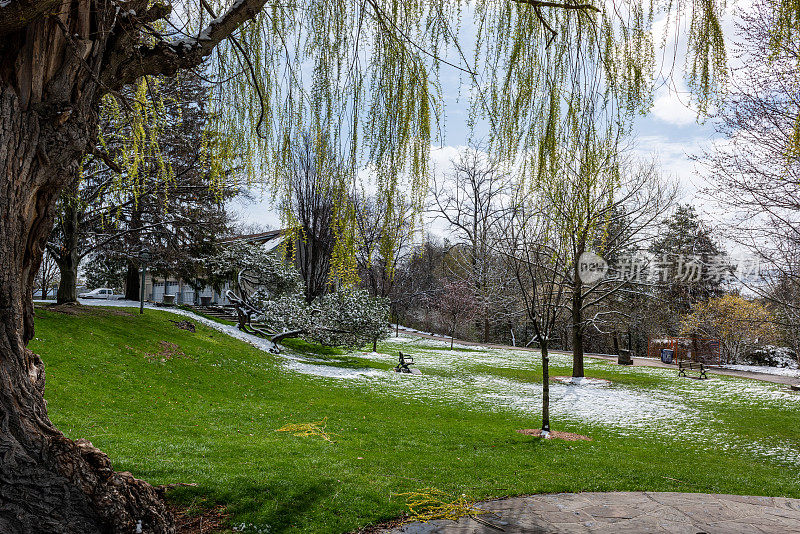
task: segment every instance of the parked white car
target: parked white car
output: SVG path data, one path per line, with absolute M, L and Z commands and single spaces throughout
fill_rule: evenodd
M 98 288 L 88 292 L 79 294 L 79 298 L 96 299 L 118 300 L 124 298 L 124 295 L 114 294 L 113 289 L 107 288 Z

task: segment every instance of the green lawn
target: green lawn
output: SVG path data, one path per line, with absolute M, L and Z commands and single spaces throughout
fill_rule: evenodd
M 116 469 L 128 471 L 155 484 L 184 482 L 198 485 L 171 491 L 171 499 L 203 506 L 227 504 L 232 526 L 244 524 L 253 532 L 348 532 L 369 524 L 397 517 L 404 511 L 404 500 L 395 494 L 430 487 L 475 498 L 546 492 L 626 490 L 687 491 L 800 497 L 797 452 L 800 448 L 800 398 L 781 392 L 778 386 L 722 377 L 703 382 L 676 378 L 671 370 L 617 367 L 602 361 L 587 361 L 587 374 L 612 380 L 614 385 L 586 396 L 555 385 L 554 428 L 592 436 L 592 442 L 568 442 L 527 437 L 514 431 L 539 425 L 535 401 L 542 375 L 534 353 L 499 350 L 450 351 L 441 343 L 397 338 L 378 346 L 378 354 L 350 354 L 296 342 L 291 350 L 307 358 L 287 361 L 199 324 L 196 334 L 178 329 L 168 320 L 178 318 L 168 312 L 90 309 L 84 315 L 66 315 L 37 307 L 36 337 L 29 346 L 46 361 L 48 411 L 55 424 L 71 438 L 87 438 L 110 455 Z M 317 421 L 325 418 L 336 442 L 274 431 L 285 424 Z M 401 377 L 390 371 L 397 349 L 414 354 L 425 377 Z M 569 374 L 568 357 L 554 357 L 554 374 Z M 344 377 L 331 378 L 319 370 L 339 371 Z

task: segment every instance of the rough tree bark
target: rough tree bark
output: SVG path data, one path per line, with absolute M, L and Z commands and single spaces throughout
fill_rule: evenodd
M 34 334 L 32 296 L 33 283 L 52 223 L 56 198 L 73 174 L 96 129 L 93 89 L 80 81 L 70 88 L 49 85 L 80 80 L 80 66 L 70 60 L 59 66 L 52 56 L 64 42 L 60 27 L 49 17 L 22 30 L 11 38 L 18 40 L 17 72 L 9 73 L 10 64 L 3 62 L 4 79 L 0 89 L 0 203 L 3 215 L 0 224 L 0 320 L 0 415 L 3 424 L 0 433 L 0 532 L 70 532 L 135 531 L 138 522 L 146 532 L 168 532 L 173 530 L 171 519 L 155 489 L 127 473 L 114 473 L 106 456 L 87 441 L 71 441 L 55 428 L 48 417 L 44 397 L 45 374 L 42 360 L 25 347 Z M 63 17 L 77 35 L 89 35 L 88 0 L 84 17 Z
M 56 300 L 58 304 L 72 303 L 77 301 L 77 289 L 78 267 L 79 260 L 77 251 L 68 251 L 56 261 L 60 272 L 60 282 L 58 288 Z
M 168 6 L 143 0 L 125 2 L 128 11 L 121 11 L 116 2 L 101 0 L 0 2 L 0 451 L 0 533 L 174 532 L 174 525 L 157 490 L 127 473 L 114 473 L 108 457 L 85 440 L 74 441 L 64 436 L 49 420 L 44 397 L 45 375 L 43 361 L 26 347 L 34 335 L 33 285 L 53 221 L 56 198 L 74 175 L 85 152 L 96 143 L 97 111 L 101 95 L 146 74 L 172 74 L 179 68 L 198 65 L 225 36 L 264 7 L 264 1 L 246 0 L 234 4 L 230 11 L 210 24 L 201 39 L 176 48 L 161 42 L 151 47 L 139 45 L 140 27 L 168 15 Z

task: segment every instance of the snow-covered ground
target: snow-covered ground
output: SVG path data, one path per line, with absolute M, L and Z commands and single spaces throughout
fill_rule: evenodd
M 752 380 L 739 380 L 717 377 L 702 381 L 679 378 L 674 369 L 638 366 L 634 367 L 612 366 L 615 374 L 658 377 L 659 387 L 632 387 L 619 384 L 590 381 L 583 385 L 551 384 L 551 412 L 553 419 L 591 425 L 620 435 L 682 441 L 688 440 L 707 448 L 764 457 L 795 467 L 800 467 L 800 447 L 795 443 L 766 436 L 762 441 L 748 441 L 720 422 L 709 418 L 703 407 L 718 405 L 728 410 L 749 409 L 755 406 L 798 413 L 800 409 L 800 396 L 788 394 L 780 385 Z M 402 398 L 406 404 L 440 402 L 482 411 L 507 411 L 530 415 L 534 424 L 542 406 L 542 384 L 492 374 L 494 370 L 538 371 L 540 364 L 537 352 L 469 346 L 461 350 L 449 351 L 449 342 L 405 334 L 387 339 L 391 354 L 357 351 L 353 356 L 391 366 L 396 365 L 398 349 L 412 354 L 423 376 L 406 375 L 369 367 L 354 368 L 346 366 L 347 357 L 322 359 L 293 354 L 285 349 L 276 359 L 286 372 L 305 374 L 314 380 L 329 381 L 348 387 L 363 388 Z M 146 306 L 186 317 L 268 352 L 271 342 L 240 331 L 234 326 L 221 324 L 184 310 Z M 83 304 L 94 306 L 138 307 L 138 302 L 80 300 Z M 584 365 L 589 376 L 594 370 L 609 369 L 607 361 L 587 359 Z M 571 366 L 571 355 L 551 354 L 551 365 L 565 367 Z
M 733 364 L 729 365 L 724 365 L 720 367 L 735 370 L 767 374 L 800 378 L 800 369 L 794 369 L 786 367 L 773 367 L 767 366 L 745 365 L 736 365 Z
M 746 452 L 800 468 L 800 449 L 797 444 L 769 438 L 757 442 L 744 440 L 732 430 L 727 432 L 723 424 L 704 415 L 703 407 L 716 404 L 728 409 L 760 407 L 800 412 L 800 396 L 789 394 L 779 385 L 764 382 L 713 377 L 702 381 L 679 378 L 674 369 L 638 366 L 634 367 L 613 366 L 614 372 L 621 375 L 645 375 L 660 379 L 658 388 L 632 387 L 598 381 L 588 381 L 581 386 L 551 383 L 551 412 L 554 418 L 596 425 L 625 436 L 639 436 L 691 441 L 701 446 L 720 451 Z M 468 404 L 480 410 L 505 410 L 537 416 L 541 409 L 541 384 L 506 378 L 491 374 L 491 369 L 539 370 L 538 353 L 504 349 L 469 347 L 469 352 L 449 351 L 447 342 L 402 336 L 391 341 L 398 349 L 412 354 L 425 376 L 423 380 L 381 378 L 381 388 L 421 400 L 438 399 L 450 403 Z M 585 366 L 588 376 L 594 370 L 609 369 L 608 363 L 601 360 L 586 359 Z M 551 354 L 551 366 L 571 367 L 571 355 Z M 393 364 L 396 357 L 388 354 L 364 353 L 362 357 Z M 487 372 L 469 373 L 469 367 L 486 368 Z M 378 387 L 374 380 L 370 387 Z

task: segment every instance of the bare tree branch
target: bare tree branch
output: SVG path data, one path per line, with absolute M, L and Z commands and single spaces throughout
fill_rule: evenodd
M 161 41 L 151 47 L 140 47 L 137 55 L 128 53 L 126 58 L 117 56 L 118 62 L 112 62 L 103 73 L 103 81 L 113 88 L 136 80 L 142 76 L 159 74 L 172 75 L 179 69 L 197 67 L 210 54 L 217 45 L 227 38 L 246 21 L 253 19 L 266 4 L 266 0 L 237 0 L 226 13 L 212 20 L 197 36 L 170 42 Z

